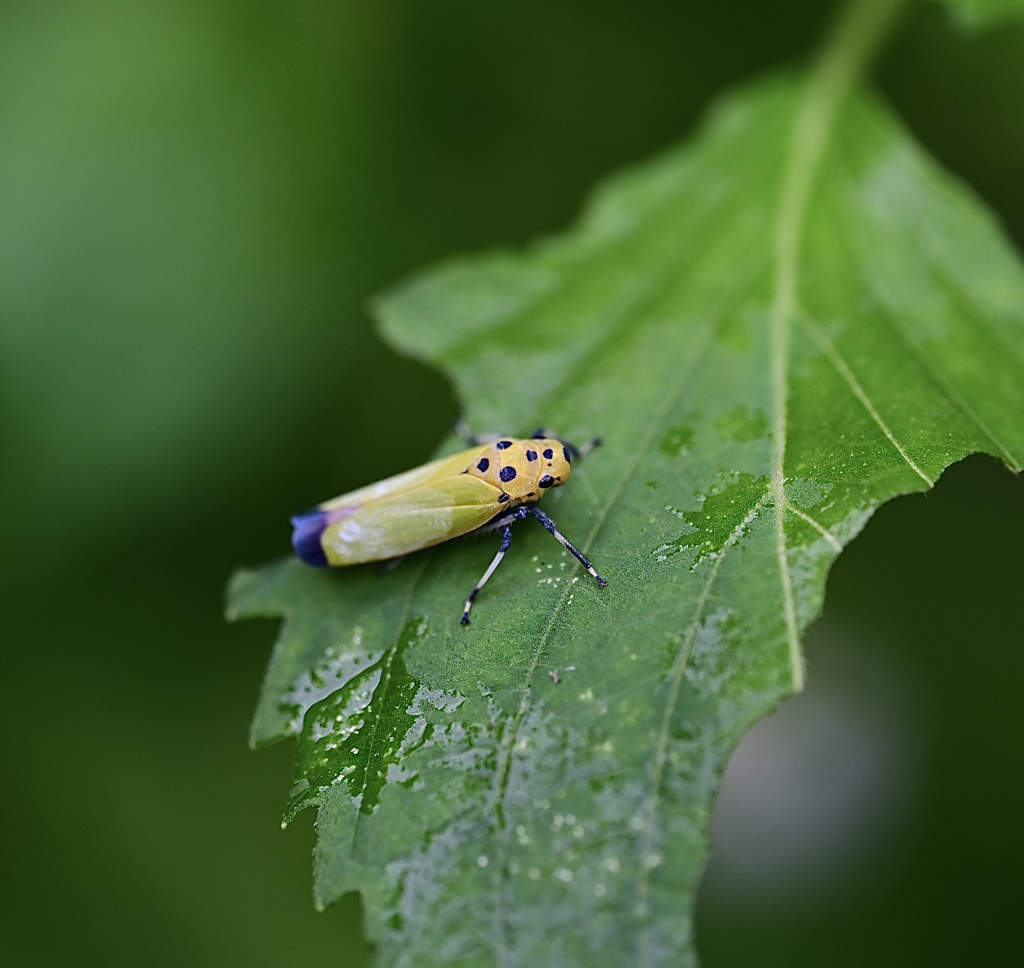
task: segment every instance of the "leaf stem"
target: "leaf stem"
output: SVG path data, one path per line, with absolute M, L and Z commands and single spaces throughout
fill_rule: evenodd
M 776 219 L 774 243 L 775 265 L 770 323 L 771 336 L 772 432 L 773 442 L 771 485 L 775 514 L 776 547 L 782 588 L 793 687 L 797 692 L 804 687 L 804 671 L 785 534 L 785 460 L 790 332 L 797 308 L 798 268 L 808 201 L 834 122 L 842 103 L 880 45 L 904 0 L 853 0 L 845 8 L 814 62 L 793 128 Z

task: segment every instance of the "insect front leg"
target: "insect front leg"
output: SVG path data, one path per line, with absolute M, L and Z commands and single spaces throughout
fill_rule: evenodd
M 551 518 L 549 517 L 535 505 L 530 505 L 528 511 L 534 515 L 547 531 L 577 558 L 577 559 L 596 580 L 598 587 L 603 587 L 607 586 L 607 580 L 598 574 L 588 559 L 570 542 L 559 532 Z
M 511 524 L 524 518 L 529 511 L 528 507 L 523 506 L 510 513 L 500 526 L 501 538 L 499 549 L 494 558 L 467 598 L 461 620 L 461 624 L 470 624 L 469 613 L 473 602 L 479 592 L 487 582 L 502 560 L 511 543 Z

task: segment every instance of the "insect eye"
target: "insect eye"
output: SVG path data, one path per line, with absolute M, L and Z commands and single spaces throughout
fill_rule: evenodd
M 538 480 L 538 486 L 543 489 L 549 488 L 555 483 L 555 479 L 551 475 L 545 474 Z

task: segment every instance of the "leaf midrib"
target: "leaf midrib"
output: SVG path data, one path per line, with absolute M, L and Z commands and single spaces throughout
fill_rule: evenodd
M 847 7 L 813 67 L 794 125 L 788 152 L 773 241 L 775 264 L 770 317 L 770 364 L 772 395 L 772 450 L 770 484 L 775 516 L 776 553 L 785 615 L 793 691 L 803 690 L 804 673 L 785 530 L 785 456 L 788 431 L 789 344 L 797 303 L 799 261 L 810 195 L 841 104 L 851 90 L 903 0 L 857 0 Z

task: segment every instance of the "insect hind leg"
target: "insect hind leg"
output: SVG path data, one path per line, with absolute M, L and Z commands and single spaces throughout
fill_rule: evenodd
M 589 560 L 570 542 L 560 533 L 551 518 L 549 517 L 535 505 L 531 505 L 528 510 L 554 538 L 560 542 L 568 551 L 572 553 L 583 566 L 595 579 L 599 588 L 607 586 L 607 580 L 599 575 Z

